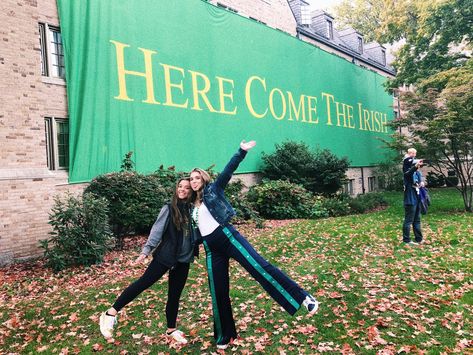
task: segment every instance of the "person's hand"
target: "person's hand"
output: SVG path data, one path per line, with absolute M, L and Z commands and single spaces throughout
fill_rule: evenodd
M 417 169 L 418 168 L 422 167 L 423 163 L 423 160 L 422 159 L 418 161 L 416 165 Z
M 148 256 L 144 254 L 140 254 L 136 260 L 135 259 L 135 264 L 143 263 L 144 261 L 147 257 Z
M 244 139 L 240 144 L 240 148 L 246 151 L 250 150 L 251 149 L 256 145 L 256 141 L 251 140 L 253 141 L 246 142 Z

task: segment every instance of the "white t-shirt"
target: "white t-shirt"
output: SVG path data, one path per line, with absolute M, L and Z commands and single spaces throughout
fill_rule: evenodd
M 194 208 L 192 212 L 192 218 L 197 225 L 202 236 L 206 236 L 211 234 L 219 225 L 203 202 L 199 208 Z

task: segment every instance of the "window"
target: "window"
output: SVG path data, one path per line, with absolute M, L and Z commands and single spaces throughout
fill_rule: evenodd
M 386 51 L 384 50 L 382 50 L 382 63 L 385 67 L 387 63 L 386 62 Z
M 45 120 L 46 146 L 47 154 L 47 165 L 50 170 L 57 170 L 68 169 L 69 165 L 69 128 L 68 119 L 48 117 Z
M 39 24 L 40 36 L 41 60 L 41 72 L 43 76 L 61 78 L 65 78 L 64 54 L 61 34 L 59 28 L 42 23 Z
M 363 41 L 362 37 L 357 37 L 358 39 L 358 51 L 361 55 L 363 52 Z
M 257 19 L 253 17 L 249 16 L 249 18 L 259 23 L 266 25 L 266 23 Z
M 354 191 L 354 185 L 355 179 L 350 179 L 344 186 L 344 193 L 348 194 L 349 195 L 353 195 Z
M 305 27 L 309 27 L 309 26 L 311 23 L 311 17 L 310 10 L 311 10 L 310 6 L 306 5 L 301 5 L 301 24 Z
M 329 39 L 333 39 L 333 22 L 331 20 L 327 20 L 327 36 Z
M 376 177 L 372 176 L 374 177 L 368 177 L 368 191 L 371 192 L 377 190 L 376 179 Z

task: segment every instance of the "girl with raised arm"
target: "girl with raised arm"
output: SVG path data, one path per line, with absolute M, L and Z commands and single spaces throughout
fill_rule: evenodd
M 198 239 L 203 242 L 206 253 L 206 261 L 209 285 L 212 301 L 214 324 L 214 336 L 218 349 L 226 349 L 231 342 L 237 338 L 237 333 L 229 295 L 229 259 L 232 258 L 245 268 L 253 277 L 291 316 L 303 305 L 311 315 L 317 312 L 318 306 L 317 300 L 276 267 L 272 265 L 259 254 L 252 246 L 228 221 L 236 214 L 224 195 L 224 189 L 248 151 L 256 145 L 255 141 L 246 142 L 242 140 L 239 150 L 231 159 L 217 179 L 212 184 L 209 174 L 204 170 L 197 168 L 193 169 L 190 176 L 191 187 L 193 191 L 192 198 L 193 205 L 192 218 L 195 233 Z

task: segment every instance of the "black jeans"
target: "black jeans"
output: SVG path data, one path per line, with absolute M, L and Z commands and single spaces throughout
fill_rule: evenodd
M 180 297 L 188 276 L 190 263 L 177 263 L 172 269 L 160 263 L 155 257 L 153 259 L 144 273 L 138 280 L 128 286 L 121 294 L 115 302 L 113 306 L 115 310 L 119 311 L 138 296 L 142 292 L 151 286 L 157 281 L 169 270 L 168 289 L 168 296 L 166 306 L 166 315 L 168 328 L 175 328 L 179 305 Z

